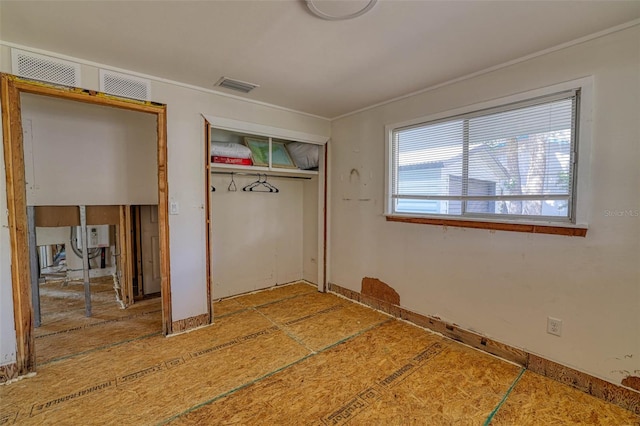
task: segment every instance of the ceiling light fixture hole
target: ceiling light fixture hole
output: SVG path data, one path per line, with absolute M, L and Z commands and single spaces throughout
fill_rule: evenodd
M 322 19 L 333 21 L 346 20 L 352 19 L 361 16 L 373 8 L 377 2 L 377 0 L 370 0 L 361 8 L 353 12 L 350 10 L 345 11 L 345 5 L 348 7 L 355 3 L 354 1 L 322 0 L 305 0 L 308 9 L 316 16 Z M 340 14 L 328 13 L 327 9 L 338 9 L 339 13 Z M 324 4 L 323 10 L 317 7 L 320 2 Z

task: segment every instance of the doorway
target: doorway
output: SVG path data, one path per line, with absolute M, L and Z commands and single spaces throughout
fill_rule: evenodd
M 139 206 L 133 206 L 132 225 L 133 239 L 135 243 L 133 280 L 132 280 L 134 300 L 141 300 L 161 296 L 160 257 L 158 216 L 158 205 L 141 205 Z
M 166 106 L 162 105 L 118 98 L 75 88 L 64 88 L 26 80 L 7 74 L 0 74 L 0 90 L 3 126 L 3 145 L 6 171 L 8 216 L 11 247 L 11 269 L 16 339 L 16 362 L 18 375 L 23 375 L 36 370 L 33 313 L 31 294 L 30 247 L 28 236 L 28 231 L 25 168 L 22 132 L 21 103 L 20 94 L 25 93 L 46 96 L 152 114 L 156 116 L 157 144 L 158 209 L 157 219 L 158 227 L 159 276 L 162 299 L 162 330 L 165 335 L 172 333 L 171 308 L 169 236 L 168 219 L 167 151 L 166 130 Z M 123 261 L 131 262 L 125 255 Z

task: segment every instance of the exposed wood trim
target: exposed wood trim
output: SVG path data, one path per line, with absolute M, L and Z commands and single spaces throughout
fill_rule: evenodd
M 119 207 L 118 243 L 118 249 L 117 253 L 119 254 L 117 258 L 118 266 L 118 270 L 120 274 L 120 282 L 122 298 L 125 305 L 128 306 L 133 300 L 130 290 L 127 261 L 130 255 L 129 254 L 127 246 L 127 229 L 126 222 L 127 224 L 126 206 L 123 205 Z
M 416 313 L 406 309 L 361 293 L 344 288 L 330 282 L 328 290 L 354 300 L 398 318 L 401 318 L 420 326 L 440 333 L 452 339 L 526 367 L 528 358 L 528 354 L 524 351 L 504 344 L 473 332 L 465 330 L 454 324 L 450 324 L 434 317 L 430 317 Z
M 181 333 L 189 330 L 208 325 L 211 323 L 209 319 L 209 314 L 205 313 L 192 317 L 176 321 L 172 323 L 173 334 Z
M 128 205 L 120 206 L 121 217 L 122 241 L 121 251 L 122 267 L 122 278 L 121 286 L 123 294 L 124 303 L 128 306 L 135 303 L 135 295 L 133 291 L 133 274 L 132 255 L 133 251 L 132 216 L 132 206 Z
M 33 330 L 33 313 L 31 303 L 31 296 L 26 214 L 26 193 L 21 118 L 20 93 L 28 93 L 93 104 L 121 108 L 134 111 L 155 114 L 157 118 L 158 171 L 159 219 L 161 262 L 161 284 L 163 304 L 163 332 L 170 335 L 172 322 L 171 311 L 169 234 L 168 207 L 167 158 L 166 106 L 151 103 L 119 98 L 96 92 L 73 88 L 65 88 L 23 79 L 12 75 L 0 73 L 0 100 L 2 109 L 3 131 L 3 146 L 5 162 L 7 189 L 7 204 L 11 250 L 12 287 L 16 336 L 17 343 L 16 356 L 19 376 L 35 370 L 35 350 Z
M 205 247 L 206 269 L 207 301 L 207 306 L 209 317 L 209 323 L 213 322 L 214 311 L 213 308 L 212 287 L 212 282 L 211 247 L 211 209 L 210 205 L 211 199 L 210 193 L 211 181 L 210 165 L 211 161 L 211 147 L 210 143 L 211 127 L 209 122 L 205 119 L 204 133 L 205 131 L 204 143 L 205 189 Z
M 76 88 L 70 88 L 58 86 L 53 86 L 46 83 L 23 79 L 19 77 L 6 74 L 8 78 L 12 81 L 17 89 L 21 92 L 54 97 L 81 102 L 114 107 L 145 113 L 158 114 L 158 110 L 165 106 L 149 102 L 120 98 L 100 92 Z
M 172 333 L 172 317 L 171 294 L 170 266 L 169 223 L 168 176 L 167 167 L 168 163 L 167 152 L 167 135 L 166 106 L 162 106 L 157 112 L 157 126 L 158 148 L 157 152 L 158 172 L 158 212 L 159 234 L 160 253 L 161 287 L 163 314 L 163 332 L 166 336 Z
M 0 100 L 2 109 L 3 137 L 9 231 L 11 246 L 11 266 L 15 329 L 16 333 L 16 362 L 18 370 L 17 375 L 23 375 L 35 369 L 35 340 L 33 332 L 33 312 L 31 304 L 31 291 L 26 208 L 26 192 L 20 102 L 20 92 L 8 75 L 0 74 Z
M 11 364 L 1 365 L 0 368 L 0 383 L 5 383 L 11 380 L 17 379 L 20 376 L 18 372 L 19 371 L 17 363 L 9 363 Z
M 527 368 L 531 371 L 557 381 L 571 386 L 593 396 L 619 406 L 640 415 L 640 392 L 608 382 L 604 380 L 579 371 L 530 353 Z
M 431 330 L 480 350 L 518 364 L 532 371 L 573 387 L 591 395 L 622 407 L 640 415 L 640 392 L 615 384 L 606 381 L 546 359 L 526 351 L 494 340 L 433 317 L 422 315 L 411 311 L 399 306 L 391 304 L 329 282 L 329 291 L 364 304 L 398 318 L 404 319 L 417 325 Z
M 530 233 L 536 233 L 558 235 L 585 237 L 588 229 L 584 228 L 539 225 L 527 224 L 505 223 L 465 220 L 426 218 L 395 216 L 386 216 L 386 220 L 392 222 L 397 222 L 445 226 L 481 229 L 506 231 Z

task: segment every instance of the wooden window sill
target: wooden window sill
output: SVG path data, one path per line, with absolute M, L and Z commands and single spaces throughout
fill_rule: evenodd
M 585 237 L 587 232 L 586 228 L 563 226 L 555 226 L 531 224 L 507 223 L 467 220 L 462 220 L 439 218 L 431 218 L 411 217 L 397 216 L 386 216 L 387 221 L 419 224 L 434 225 L 468 228 L 494 230 L 517 232 L 546 234 Z

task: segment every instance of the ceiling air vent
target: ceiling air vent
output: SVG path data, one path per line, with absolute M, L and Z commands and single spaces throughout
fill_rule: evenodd
M 81 85 L 80 78 L 80 65 L 75 63 L 16 49 L 12 49 L 12 73 L 18 76 L 65 86 L 78 87 Z
M 237 91 L 244 93 L 247 93 L 260 86 L 255 84 L 237 80 L 231 79 L 226 77 L 222 77 L 221 79 L 216 82 L 215 86 L 217 86 Z
M 129 75 L 101 69 L 100 72 L 100 91 L 109 94 L 117 96 L 140 100 L 151 101 L 151 89 L 150 80 L 134 77 Z

